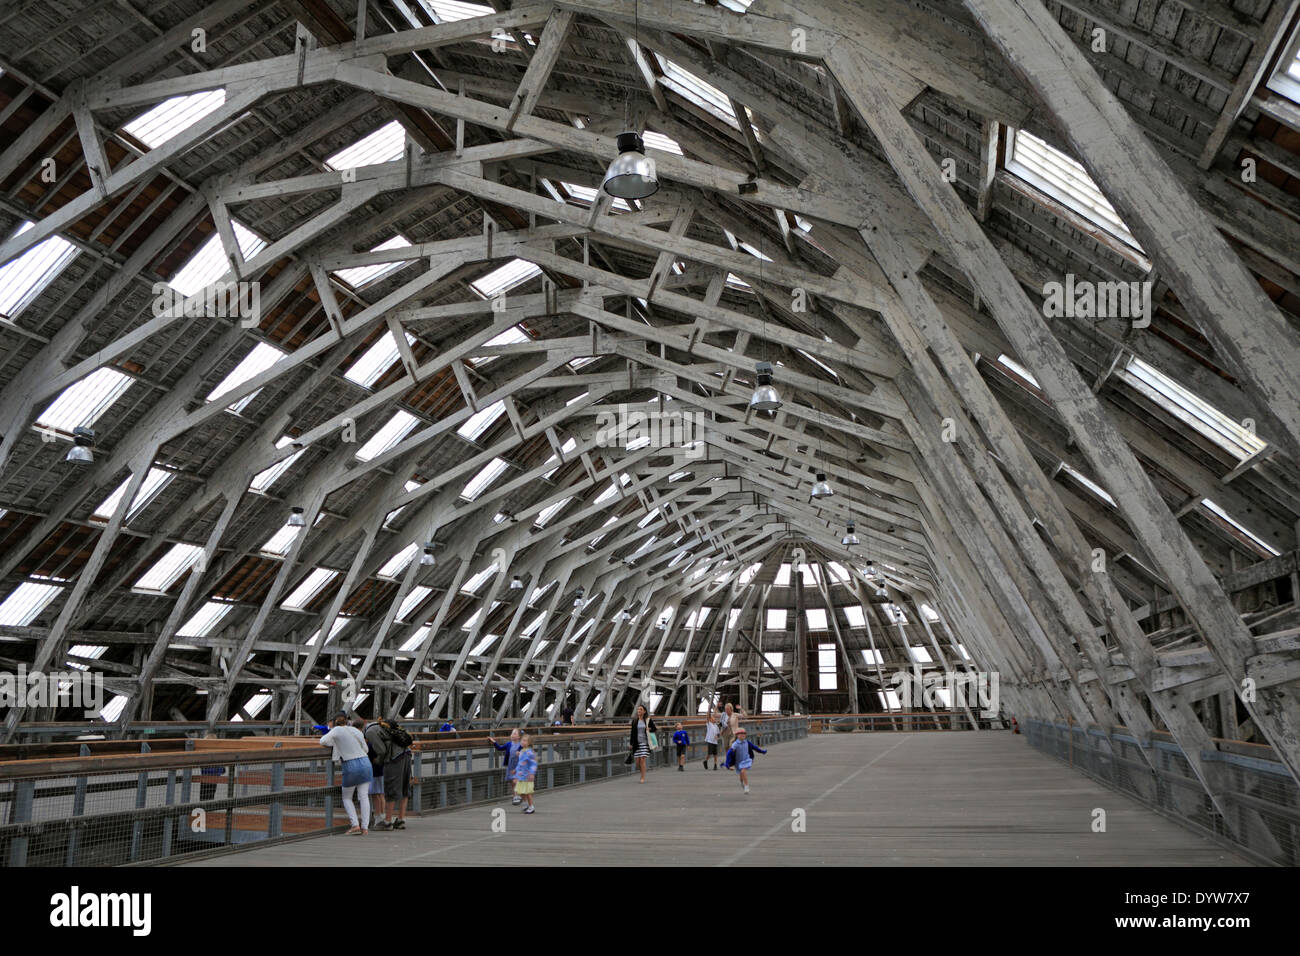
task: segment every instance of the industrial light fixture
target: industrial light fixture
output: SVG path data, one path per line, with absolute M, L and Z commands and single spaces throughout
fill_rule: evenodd
M 846 547 L 852 547 L 860 544 L 860 540 L 855 533 L 855 522 L 849 521 L 846 529 L 846 533 L 841 540 L 841 544 Z
M 426 542 L 423 547 L 419 562 L 421 566 L 432 566 L 435 564 L 434 549 L 434 544 L 431 542 Z
M 627 131 L 617 135 L 616 142 L 619 154 L 609 165 L 602 183 L 603 190 L 612 198 L 643 200 L 655 194 L 659 188 L 655 163 L 644 154 L 644 142 L 640 134 L 634 131 Z
M 875 594 L 876 598 L 888 599 L 889 595 L 885 587 L 882 584 L 877 587 Z
M 749 404 L 750 409 L 758 411 L 773 412 L 780 408 L 782 403 L 778 393 L 772 383 L 773 379 L 773 366 L 767 362 L 761 362 L 756 364 L 757 384 L 752 394 Z
M 512 577 L 509 587 L 510 590 L 523 590 L 523 583 L 521 578 L 517 575 Z
M 583 587 L 579 587 L 576 592 L 573 604 L 573 608 L 582 608 L 584 605 L 584 597 L 585 591 Z
M 624 609 L 619 616 L 619 621 L 622 623 L 627 623 L 631 621 L 632 617 L 628 610 Z
M 80 426 L 73 429 L 73 445 L 67 453 L 65 460 L 73 464 L 86 465 L 93 463 L 94 459 L 92 450 L 95 434 L 92 429 Z
M 821 472 L 817 472 L 815 481 L 810 491 L 810 499 L 817 499 L 829 497 L 835 494 L 827 481 L 825 473 Z
M 287 527 L 305 527 L 305 523 L 304 508 L 295 506 L 291 508 L 291 513 L 287 522 Z
M 865 571 L 865 575 L 868 580 L 874 580 L 876 573 L 873 559 L 868 559 Z

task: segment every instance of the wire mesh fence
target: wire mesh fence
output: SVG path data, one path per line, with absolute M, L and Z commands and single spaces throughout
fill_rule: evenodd
M 320 746 L 308 745 L 255 750 L 167 753 L 22 762 L 0 765 L 0 866 L 107 866 L 172 862 L 189 857 L 231 851 L 249 843 L 295 839 L 345 828 L 338 767 Z M 497 752 L 482 738 L 413 753 L 411 812 L 421 813 L 498 800 L 511 794 Z M 629 740 L 622 730 L 538 740 L 538 792 L 607 779 L 633 772 L 636 766 L 625 762 Z M 806 737 L 809 723 L 804 717 L 747 722 L 762 747 Z M 661 746 L 651 753 L 650 767 L 675 765 L 676 750 L 662 733 Z M 697 740 L 687 748 L 690 759 L 702 760 L 706 745 Z
M 1226 841 L 1256 858 L 1285 865 L 1300 865 L 1300 789 L 1281 762 L 1216 750 L 1201 753 L 1209 784 L 1219 800 L 1212 799 L 1180 748 L 1168 741 L 1152 740 L 1145 756 L 1137 739 L 1117 732 L 1107 737 L 1098 728 L 1028 719 L 1023 722 L 1024 733 L 1030 745 L 1062 760 L 1099 782 L 1134 797 L 1196 831 Z

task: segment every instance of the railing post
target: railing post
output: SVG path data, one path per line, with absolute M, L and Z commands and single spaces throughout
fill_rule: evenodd
M 171 815 L 167 814 L 163 817 L 161 857 L 165 858 L 170 856 L 173 836 L 174 821 Z M 165 805 L 171 806 L 175 803 L 176 789 L 176 771 L 172 769 L 167 771 L 165 794 Z
M 65 866 L 74 866 L 77 857 L 80 832 L 80 820 L 84 814 L 87 790 L 87 778 L 84 774 L 76 778 L 73 807 L 65 853 Z M 89 756 L 91 752 L 87 744 L 83 743 L 79 749 L 79 755 L 83 757 Z
M 35 780 L 19 780 L 14 783 L 13 802 L 10 818 L 11 823 L 30 823 L 33 813 Z M 26 865 L 29 837 L 20 836 L 13 839 L 11 846 L 9 866 L 14 867 L 21 867 Z
M 134 862 L 138 860 L 140 852 L 143 833 L 143 823 L 138 820 L 132 823 L 132 832 L 129 856 L 130 861 Z M 141 771 L 137 777 L 135 808 L 143 809 L 147 804 L 148 771 Z M 151 751 L 147 742 L 142 742 L 140 752 L 145 755 Z
M 422 794 L 423 790 L 422 785 L 422 754 L 418 751 L 412 751 L 412 770 L 415 781 L 412 791 L 412 800 L 414 804 L 416 813 L 423 815 Z
M 334 763 L 329 759 L 326 763 L 326 776 L 327 790 L 324 801 L 325 829 L 332 829 L 334 825 L 333 819 L 334 815 L 334 794 L 335 780 Z
M 283 803 L 280 796 L 284 788 L 285 780 L 285 769 L 283 761 L 277 761 L 272 764 L 271 775 L 271 787 L 273 798 L 269 808 L 267 834 L 269 839 L 273 839 L 282 835 L 283 821 Z M 280 746 L 277 742 L 276 747 Z

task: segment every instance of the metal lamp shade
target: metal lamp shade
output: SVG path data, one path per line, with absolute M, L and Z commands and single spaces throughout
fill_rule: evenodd
M 782 404 L 777 391 L 773 385 L 765 384 L 755 387 L 748 406 L 754 410 L 767 412 L 774 411 L 780 408 Z
M 92 429 L 82 426 L 74 428 L 73 435 L 74 444 L 67 453 L 65 460 L 73 464 L 84 465 L 92 464 L 94 460 L 93 451 L 94 433 Z
M 305 523 L 304 510 L 299 507 L 293 507 L 287 523 L 288 527 L 304 527 Z
M 819 472 L 816 476 L 816 480 L 811 488 L 810 495 L 811 499 L 818 499 L 832 496 L 834 493 L 826 479 L 825 474 Z
M 602 184 L 603 190 L 612 197 L 626 200 L 630 199 L 641 200 L 653 195 L 659 190 L 659 186 L 654 163 L 644 155 L 644 145 L 640 135 L 634 132 L 626 132 L 617 137 L 618 155 L 609 165 Z

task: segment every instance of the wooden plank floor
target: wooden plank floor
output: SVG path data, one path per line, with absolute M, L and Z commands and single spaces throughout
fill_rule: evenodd
M 238 853 L 194 864 L 207 866 L 661 865 L 1013 865 L 1116 866 L 1250 865 L 1245 860 L 1036 751 L 1021 738 L 1003 733 L 829 734 L 775 746 L 756 763 L 750 796 L 743 795 L 734 773 L 706 771 L 696 762 L 684 772 L 655 770 L 641 786 L 633 776 L 537 795 L 538 812 L 528 817 L 505 802 L 409 820 L 407 831 L 373 832 L 365 837 L 332 836 Z M 1107 833 L 1092 833 L 1092 810 L 1106 809 Z M 506 833 L 491 832 L 493 806 L 505 809 Z M 806 832 L 791 831 L 796 808 L 806 812 Z

